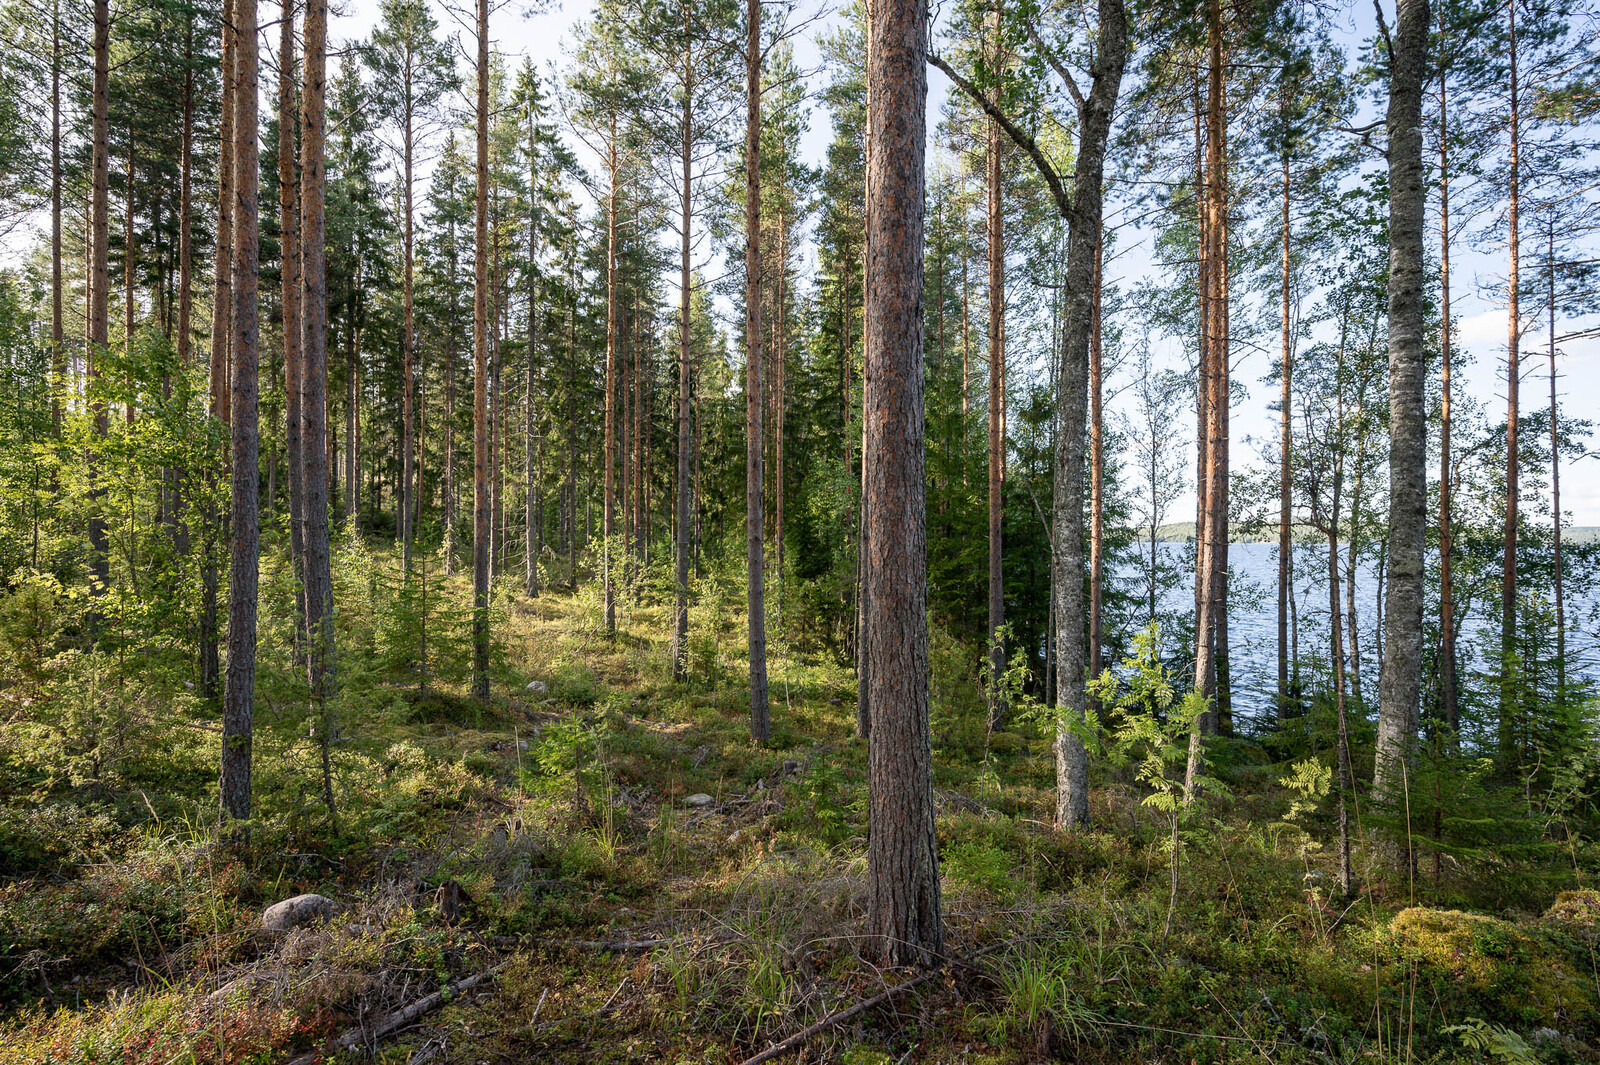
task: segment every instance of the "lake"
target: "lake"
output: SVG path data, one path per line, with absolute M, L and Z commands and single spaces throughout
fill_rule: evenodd
M 1276 689 L 1278 545 L 1234 542 L 1229 548 L 1230 579 L 1229 630 L 1234 713 L 1240 727 L 1246 729 L 1271 718 Z M 1317 656 L 1326 661 L 1329 653 L 1326 545 L 1300 544 L 1293 548 L 1294 583 L 1302 660 Z M 1379 670 L 1378 559 L 1368 555 L 1358 562 L 1355 598 L 1361 657 L 1361 681 L 1364 694 L 1375 703 Z M 1600 681 L 1600 630 L 1594 593 L 1568 593 L 1566 610 L 1570 669 L 1574 674 Z M 1463 681 L 1471 671 L 1488 671 L 1484 650 L 1497 644 L 1499 618 L 1484 616 L 1485 604 L 1478 602 L 1467 613 L 1458 643 Z M 1192 546 L 1183 543 L 1157 542 L 1158 560 L 1179 570 L 1181 581 L 1158 599 L 1158 611 L 1192 617 L 1194 604 Z M 1143 587 L 1143 570 L 1125 561 L 1110 576 L 1120 589 L 1134 592 Z M 1141 557 L 1148 558 L 1148 542 L 1134 545 Z M 1340 547 L 1341 574 L 1348 548 Z M 1142 622 L 1146 612 L 1139 608 L 1134 624 Z M 1430 567 L 1429 580 L 1436 579 L 1436 571 Z

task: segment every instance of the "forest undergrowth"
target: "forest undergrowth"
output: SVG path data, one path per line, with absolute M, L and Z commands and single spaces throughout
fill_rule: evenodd
M 346 546 L 337 560 L 342 655 L 332 771 L 337 823 L 330 818 L 295 670 L 284 573 L 266 569 L 255 767 L 257 813 L 245 840 L 218 835 L 215 714 L 152 661 L 136 671 L 76 651 L 42 660 L 0 693 L 0 1062 L 268 1062 L 293 1060 L 353 1031 L 352 1061 L 738 1062 L 909 977 L 864 961 L 866 744 L 855 737 L 854 677 L 832 654 L 776 631 L 770 658 L 773 742 L 759 749 L 749 743 L 738 586 L 703 577 L 691 624 L 690 681 L 672 681 L 667 610 L 650 591 L 622 599 L 615 642 L 604 636 L 598 590 L 497 595 L 495 697 L 485 711 L 465 696 L 466 634 L 449 609 L 469 592 L 426 560 L 402 591 L 393 559 Z M 1176 896 L 1171 896 L 1171 823 L 1138 766 L 1097 759 L 1091 832 L 1056 832 L 1053 751 L 1034 714 L 989 734 L 976 660 L 936 636 L 932 677 L 938 838 L 950 961 L 937 976 L 804 1042 L 799 1061 L 1548 1062 L 1600 1060 L 1600 899 L 1573 870 L 1523 876 L 1511 862 L 1404 860 L 1406 837 L 1354 819 L 1356 894 L 1346 902 L 1336 888 L 1333 808 L 1321 762 L 1290 759 L 1274 740 L 1216 740 L 1209 769 L 1219 785 L 1181 825 Z M 28 634 L 47 634 L 49 596 L 10 597 L 1 627 L 18 677 L 28 665 Z M 337 909 L 285 933 L 263 929 L 264 908 L 305 892 L 331 898 Z M 380 1022 L 400 1009 L 492 968 L 493 976 L 380 1039 Z

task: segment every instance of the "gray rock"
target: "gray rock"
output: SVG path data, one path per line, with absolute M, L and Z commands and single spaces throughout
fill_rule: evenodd
M 527 692 L 542 694 L 548 692 L 548 687 L 545 681 L 536 680 L 529 683 L 526 688 Z
M 342 908 L 330 898 L 316 894 L 303 894 L 271 905 L 262 913 L 261 926 L 268 931 L 285 932 L 332 915 Z
M 683 800 L 685 805 L 692 807 L 705 807 L 711 805 L 714 801 L 711 795 L 703 793 L 697 793 L 688 796 Z

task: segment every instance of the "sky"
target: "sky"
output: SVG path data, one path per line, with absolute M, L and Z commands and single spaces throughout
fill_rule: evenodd
M 1452 309 L 1457 321 L 1458 386 L 1491 410 L 1504 410 L 1507 316 L 1504 307 L 1488 294 L 1504 274 L 1505 248 L 1480 248 L 1458 240 L 1452 255 Z M 576 25 L 588 16 L 590 5 L 582 0 L 559 3 L 509 3 L 495 10 L 490 21 L 493 46 L 510 57 L 529 57 L 550 78 L 565 65 Z M 1235 468 L 1255 460 L 1257 442 L 1277 435 L 1277 415 L 1269 406 L 1277 387 L 1266 383 L 1272 352 L 1236 345 L 1233 378 L 1249 386 L 1250 397 L 1236 404 L 1230 417 Z M 1563 344 L 1559 360 L 1559 382 L 1568 416 L 1594 417 L 1599 413 L 1588 397 L 1600 396 L 1600 338 Z M 1563 508 L 1571 525 L 1600 525 L 1600 467 L 1595 458 L 1568 456 L 1562 468 Z M 1119 254 L 1107 267 L 1107 282 L 1129 289 L 1158 274 L 1150 243 L 1153 233 L 1124 231 L 1118 234 Z M 798 0 L 796 23 L 817 16 L 795 40 L 796 60 L 818 89 L 825 79 L 816 40 L 837 18 L 830 0 Z M 1548 386 L 1545 334 L 1541 315 L 1524 337 L 1523 409 L 1534 410 L 1547 406 Z M 336 0 L 330 30 L 332 47 L 369 34 L 378 20 L 378 0 Z M 832 135 L 826 110 L 813 103 L 801 153 L 811 165 L 821 166 Z M 1368 6 L 1358 3 L 1346 7 L 1340 34 L 1351 52 L 1371 30 L 1373 15 Z M 473 9 L 431 0 L 442 30 L 470 40 Z M 930 70 L 928 130 L 935 129 L 949 83 L 937 70 Z M 1173 429 L 1173 444 L 1193 453 L 1193 416 Z M 1007 357 L 1012 368 L 1042 364 L 1042 352 L 1011 349 Z M 1547 516 L 1548 500 L 1524 497 L 1525 510 Z M 1170 508 L 1174 516 L 1193 513 L 1192 491 Z M 422 161 L 416 187 L 426 189 L 431 160 Z M 567 137 L 581 161 L 595 162 L 581 143 Z M 1535 266 L 1539 258 L 1529 242 L 1523 258 Z M 1558 333 L 1578 329 L 1579 323 L 1558 322 Z M 1118 190 L 1108 189 L 1108 211 L 1113 209 Z M 270 5 L 263 5 L 263 21 L 276 17 Z M 1430 214 L 1429 233 L 1436 242 L 1436 217 Z M 1162 349 L 1170 359 L 1177 346 L 1168 342 Z M 1114 378 L 1107 383 L 1108 395 L 1122 383 Z M 735 308 L 723 308 L 731 322 Z M 1581 325 L 1600 325 L 1593 317 Z M 14 257 L 0 253 L 0 263 Z M 815 265 L 813 255 L 801 262 Z
M 1504 410 L 1508 320 L 1504 306 L 1489 294 L 1505 275 L 1505 248 L 1479 248 L 1458 240 L 1452 250 L 1452 310 L 1457 326 L 1455 357 L 1457 386 L 1490 410 Z M 591 6 L 581 0 L 535 6 L 511 4 L 494 12 L 490 28 L 494 46 L 509 55 L 531 56 L 540 70 L 557 70 L 563 65 L 575 25 L 587 17 Z M 1232 448 L 1236 465 L 1255 461 L 1258 441 L 1277 437 L 1277 413 L 1268 407 L 1277 387 L 1265 383 L 1272 357 L 1270 350 L 1234 350 L 1233 378 L 1249 386 L 1250 397 L 1235 405 L 1231 417 Z M 1558 381 L 1569 417 L 1594 417 L 1600 410 L 1580 397 L 1600 396 L 1600 338 L 1562 344 L 1558 360 Z M 1572 525 L 1600 525 L 1600 462 L 1590 457 L 1568 456 L 1562 464 L 1563 509 Z M 1543 409 L 1548 393 L 1547 332 L 1536 324 L 1523 335 L 1523 410 Z M 1107 271 L 1107 280 L 1129 289 L 1156 272 L 1149 231 L 1119 234 L 1124 249 Z M 815 87 L 824 81 L 816 39 L 835 22 L 837 5 L 824 0 L 800 0 L 796 21 L 820 15 L 795 41 L 797 63 L 803 70 L 816 71 Z M 826 110 L 814 104 L 801 150 L 807 162 L 820 167 L 832 135 Z M 1338 35 L 1352 55 L 1371 31 L 1374 17 L 1368 4 L 1347 4 Z M 348 0 L 347 16 L 335 19 L 334 36 L 364 34 L 376 20 L 378 0 Z M 928 127 L 931 135 L 950 84 L 941 72 L 930 70 Z M 1193 452 L 1193 417 L 1173 431 L 1174 444 Z M 1007 357 L 1012 365 L 1041 363 L 1041 353 L 1012 350 Z M 1523 498 L 1525 510 L 1547 516 L 1548 499 Z M 1193 512 L 1192 490 L 1170 508 L 1174 516 Z M 441 26 L 462 26 L 460 21 L 435 2 Z M 1436 197 L 1432 197 L 1429 233 L 1436 242 Z M 1558 321 L 1557 334 L 1578 329 L 1578 323 Z M 1530 245 L 1525 243 L 1524 261 L 1538 259 Z M 1124 382 L 1109 380 L 1108 394 Z M 1110 189 L 1107 204 L 1115 199 L 1116 189 Z M 581 160 L 588 153 L 575 144 Z M 935 40 L 939 32 L 936 4 Z M 1592 318 L 1582 325 L 1600 325 Z

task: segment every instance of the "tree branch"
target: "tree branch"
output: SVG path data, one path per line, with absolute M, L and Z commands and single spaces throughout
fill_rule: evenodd
M 1021 20 L 1028 35 L 1045 61 L 1064 83 L 1076 106 L 1081 111 L 1085 104 L 1085 100 L 1073 76 L 1046 45 L 1030 21 L 1025 18 Z
M 1070 201 L 1059 174 L 1039 147 L 1034 138 L 1022 130 L 994 103 L 934 52 L 928 51 L 927 61 L 941 71 L 982 109 L 985 114 L 995 121 L 1013 142 L 1027 153 L 1048 186 L 1059 211 L 1065 217 L 1070 211 Z

